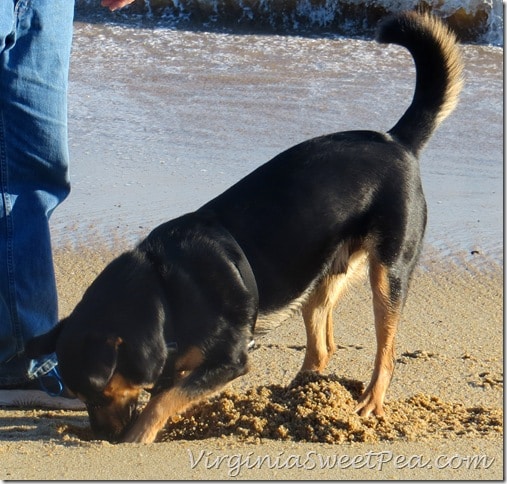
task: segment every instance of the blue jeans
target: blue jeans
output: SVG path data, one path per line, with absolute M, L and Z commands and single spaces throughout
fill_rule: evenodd
M 67 91 L 74 8 L 73 0 L 0 0 L 0 273 L 0 387 L 26 383 L 29 362 L 23 357 L 24 345 L 27 340 L 52 328 L 57 322 L 57 297 L 50 238 L 49 217 L 58 204 L 64 200 L 70 191 L 68 171 Z

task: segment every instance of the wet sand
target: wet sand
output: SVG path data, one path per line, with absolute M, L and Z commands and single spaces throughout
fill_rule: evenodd
M 13 479 L 218 479 L 236 477 L 247 479 L 500 479 L 503 475 L 503 436 L 501 428 L 503 385 L 502 338 L 502 268 L 492 263 L 485 264 L 471 258 L 458 265 L 443 261 L 427 250 L 415 275 L 399 331 L 396 372 L 387 396 L 387 406 L 396 412 L 390 419 L 399 421 L 402 410 L 412 421 L 404 424 L 409 431 L 402 435 L 387 435 L 386 440 L 358 442 L 346 438 L 342 443 L 303 442 L 293 435 L 277 437 L 252 431 L 248 434 L 233 426 L 222 436 L 203 437 L 186 430 L 183 439 L 169 440 L 150 445 L 112 444 L 88 440 L 87 419 L 85 412 L 0 410 L 0 479 Z M 300 367 L 304 353 L 304 325 L 297 315 L 279 326 L 257 336 L 256 347 L 251 354 L 251 372 L 227 386 L 228 398 L 235 402 L 249 390 L 252 400 L 265 387 L 274 386 L 279 390 L 289 385 Z M 344 378 L 365 383 L 369 380 L 374 352 L 374 334 L 370 297 L 366 281 L 361 281 L 350 289 L 335 313 L 335 337 L 338 348 L 328 367 L 328 379 Z M 90 245 L 85 248 L 58 248 L 55 258 L 62 316 L 70 312 L 86 287 L 118 250 Z M 409 408 L 418 401 L 438 402 L 442 411 L 428 405 L 435 427 L 421 433 L 421 418 Z M 342 402 L 316 404 L 314 419 L 327 414 Z M 220 422 L 220 416 L 208 414 L 208 420 Z

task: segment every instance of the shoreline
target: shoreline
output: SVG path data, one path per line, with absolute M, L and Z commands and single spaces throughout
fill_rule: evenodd
M 375 26 L 381 18 L 401 10 L 412 10 L 415 6 L 413 1 L 403 1 L 393 2 L 388 0 L 364 1 L 342 1 L 325 7 L 309 3 L 305 4 L 292 0 L 259 3 L 230 0 L 226 2 L 204 1 L 197 3 L 187 0 L 181 0 L 177 3 L 166 0 L 137 0 L 127 9 L 108 17 L 97 12 L 91 5 L 89 0 L 78 0 L 76 7 L 76 18 L 82 21 L 104 21 L 127 22 L 138 21 L 160 23 L 165 26 L 169 22 L 172 28 L 227 30 L 238 32 L 303 35 L 335 35 L 373 37 Z M 503 24 L 501 6 L 468 2 L 462 3 L 448 2 L 439 4 L 426 4 L 424 8 L 434 14 L 443 17 L 458 34 L 460 41 L 501 44 L 503 40 L 501 33 Z

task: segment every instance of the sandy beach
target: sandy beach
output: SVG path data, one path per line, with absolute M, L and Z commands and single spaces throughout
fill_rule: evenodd
M 503 436 L 501 424 L 503 398 L 502 327 L 502 269 L 496 264 L 477 264 L 472 255 L 465 257 L 460 265 L 447 263 L 427 253 L 415 276 L 400 328 L 397 347 L 397 369 L 387 396 L 387 408 L 395 409 L 412 397 L 438 400 L 440 406 L 433 419 L 442 418 L 442 425 L 437 432 L 426 425 L 426 417 L 414 415 L 409 427 L 416 430 L 401 437 L 375 442 L 345 442 L 337 444 L 245 436 L 240 432 L 207 438 L 168 440 L 150 445 L 111 444 L 87 439 L 87 417 L 85 412 L 2 409 L 0 413 L 0 478 L 7 480 L 85 479 L 114 480 L 145 479 L 226 479 L 501 479 L 503 475 Z M 367 383 L 370 376 L 374 351 L 374 334 L 368 285 L 363 281 L 352 287 L 335 313 L 335 336 L 338 348 L 328 368 L 328 374 Z M 272 385 L 288 386 L 298 371 L 304 352 L 304 328 L 301 317 L 297 316 L 256 337 L 256 347 L 251 353 L 251 372 L 229 385 L 228 392 L 240 395 L 250 389 Z M 95 247 L 58 249 L 55 258 L 62 316 L 69 313 L 86 287 L 116 252 L 99 245 Z M 480 426 L 475 421 L 459 423 L 459 427 L 446 428 L 447 413 L 456 404 L 471 415 L 485 415 Z

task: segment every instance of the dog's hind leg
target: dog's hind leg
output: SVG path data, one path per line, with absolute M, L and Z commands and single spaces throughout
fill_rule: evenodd
M 395 358 L 394 341 L 406 292 L 407 278 L 400 279 L 399 275 L 394 275 L 392 270 L 372 258 L 370 262 L 370 280 L 373 296 L 377 348 L 373 374 L 369 385 L 359 400 L 356 410 L 361 416 L 367 416 L 371 414 L 384 415 L 383 404 L 385 395 L 393 374 Z
M 347 286 L 352 281 L 352 276 L 358 273 L 358 269 L 364 261 L 364 252 L 358 252 L 349 259 L 345 272 L 339 273 L 332 273 L 326 276 L 322 280 L 314 289 L 302 307 L 302 311 L 307 337 L 307 344 L 305 356 L 301 371 L 315 371 L 320 372 L 324 370 L 335 350 L 333 316 L 333 311 L 340 298 L 343 294 Z
M 302 307 L 302 313 L 305 324 L 307 339 L 307 344 L 305 356 L 301 371 L 315 371 L 319 372 L 323 371 L 335 349 L 333 330 L 333 310 L 345 287 L 345 274 L 326 276 L 316 287 Z

